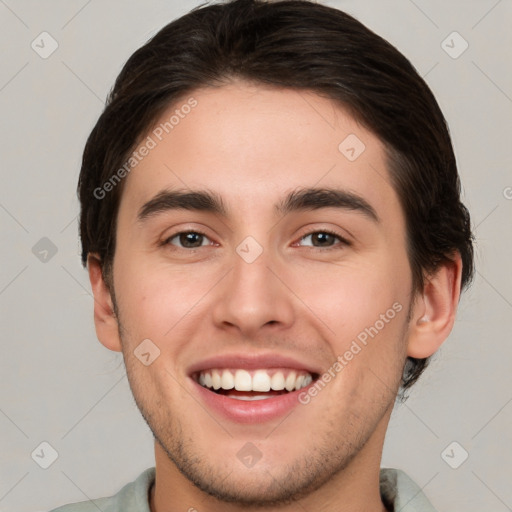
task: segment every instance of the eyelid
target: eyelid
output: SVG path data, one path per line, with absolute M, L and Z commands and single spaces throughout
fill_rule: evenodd
M 190 251 L 213 245 L 220 245 L 213 240 L 210 236 L 206 234 L 204 230 L 200 229 L 190 228 L 183 228 L 176 231 L 172 231 L 171 234 L 165 236 L 161 241 L 159 245 L 163 246 L 167 245 L 171 245 L 176 248 L 185 250 Z M 204 237 L 211 242 L 205 246 L 201 246 L 193 248 L 186 248 L 178 246 L 179 245 L 170 244 L 171 240 L 182 234 L 187 234 L 190 233 L 194 233 L 200 235 Z
M 333 229 L 329 228 L 325 228 L 319 227 L 320 228 L 310 229 L 299 236 L 296 242 L 291 245 L 296 245 L 302 240 L 307 237 L 317 233 L 324 233 L 329 234 L 339 239 L 339 242 L 338 244 L 332 246 L 324 247 L 312 247 L 315 249 L 321 249 L 326 250 L 333 249 L 339 247 L 339 243 L 343 245 L 347 246 L 351 246 L 352 242 L 347 239 L 347 238 L 337 231 Z
M 216 242 L 205 232 L 206 230 L 189 227 L 190 228 L 182 228 L 171 232 L 171 234 L 165 236 L 161 241 L 159 245 L 163 246 L 168 245 L 172 245 L 178 249 L 183 249 L 189 251 L 200 249 L 201 247 L 216 246 L 221 245 L 217 242 Z M 335 229 L 318 227 L 319 228 L 311 228 L 300 235 L 292 245 L 293 246 L 298 246 L 299 242 L 307 237 L 317 233 L 324 233 L 332 235 L 340 241 L 333 246 L 323 247 L 318 247 L 312 246 L 313 249 L 325 250 L 334 249 L 340 245 L 351 246 L 353 243 Z M 201 246 L 194 248 L 184 248 L 170 243 L 171 240 L 182 234 L 186 234 L 189 233 L 194 233 L 202 236 L 209 240 L 210 243 L 205 246 Z

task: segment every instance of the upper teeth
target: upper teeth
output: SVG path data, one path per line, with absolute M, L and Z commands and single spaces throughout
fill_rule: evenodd
M 235 370 L 221 369 L 214 369 L 200 372 L 198 380 L 202 386 L 217 390 L 221 388 L 227 390 L 234 389 L 238 391 L 251 391 L 266 392 L 272 390 L 285 390 L 289 391 L 298 390 L 310 384 L 313 380 L 312 375 L 304 371 L 286 370 L 270 371 L 262 369 L 250 372 L 242 369 Z

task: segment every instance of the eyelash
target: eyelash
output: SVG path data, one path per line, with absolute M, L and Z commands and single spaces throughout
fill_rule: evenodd
M 305 234 L 300 237 L 299 241 L 301 241 L 305 238 L 319 233 L 331 235 L 338 240 L 338 244 L 332 246 L 324 247 L 307 246 L 322 251 L 339 249 L 339 246 L 351 246 L 350 242 L 334 231 L 326 229 L 312 231 Z M 200 230 L 186 230 L 177 232 L 166 238 L 161 244 L 163 246 L 172 245 L 170 240 L 185 234 L 194 234 L 199 235 L 207 239 L 210 237 Z M 201 246 L 192 248 L 178 247 L 176 246 L 177 249 L 181 249 L 189 251 L 195 250 L 205 246 L 201 245 Z M 207 246 L 215 244 L 210 243 Z M 295 246 L 296 243 L 292 244 Z
M 184 231 L 180 231 L 173 234 L 164 240 L 161 244 L 161 245 L 165 246 L 170 245 L 174 245 L 169 242 L 173 239 L 180 236 L 180 235 L 193 234 L 199 235 L 207 239 L 209 239 L 208 235 L 207 235 L 203 232 L 199 230 L 186 230 Z M 181 249 L 190 251 L 201 248 L 202 246 L 197 247 L 193 248 L 178 247 L 176 246 L 177 249 Z M 207 245 L 211 245 L 213 244 L 209 244 Z
M 326 247 L 316 247 L 312 246 L 312 248 L 323 251 L 340 249 L 340 245 L 343 246 L 351 246 L 350 242 L 336 232 L 332 230 L 326 229 L 320 229 L 309 232 L 304 235 L 300 237 L 299 241 L 301 241 L 305 238 L 318 233 L 331 235 L 338 240 L 338 244 Z

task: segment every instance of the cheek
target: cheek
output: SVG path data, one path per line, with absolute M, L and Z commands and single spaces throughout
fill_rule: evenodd
M 350 394 L 356 394 L 363 389 L 371 396 L 388 397 L 389 391 L 394 389 L 398 382 L 405 357 L 405 327 L 410 298 L 410 281 L 407 272 L 397 272 L 390 257 L 388 264 L 384 259 L 379 264 L 355 265 L 327 269 L 310 276 L 300 292 L 307 300 L 308 308 L 329 328 L 323 330 L 330 346 L 331 355 L 339 364 L 333 369 L 337 376 L 335 389 L 345 389 Z
M 342 341 L 356 336 L 359 332 L 372 325 L 397 302 L 403 305 L 403 301 L 407 298 L 408 286 L 408 281 L 382 267 L 376 265 L 352 266 L 347 265 L 343 267 L 327 266 L 317 272 L 310 272 L 308 279 L 297 279 L 297 295 L 302 298 L 312 312 L 327 325 L 334 335 Z
M 166 265 L 152 262 L 148 263 L 149 258 L 134 258 L 119 263 L 115 269 L 115 286 L 121 320 L 124 329 L 134 341 L 147 338 L 151 339 L 163 347 L 169 343 L 163 343 L 171 338 L 175 338 L 177 332 L 181 331 L 186 324 L 201 311 L 201 299 L 211 287 L 212 277 L 211 273 L 199 272 L 199 267 L 191 272 L 173 269 Z

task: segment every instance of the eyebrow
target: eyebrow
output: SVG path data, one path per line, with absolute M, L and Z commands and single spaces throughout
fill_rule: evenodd
M 180 210 L 202 211 L 226 216 L 226 210 L 220 197 L 214 193 L 209 191 L 199 191 L 163 190 L 143 205 L 140 209 L 137 217 L 139 222 L 141 222 L 160 213 L 172 210 Z
M 352 211 L 360 212 L 373 221 L 380 222 L 379 218 L 375 210 L 364 198 L 350 191 L 333 188 L 305 188 L 294 190 L 275 206 L 276 212 L 285 215 L 294 211 L 313 210 L 324 208 L 337 208 Z M 227 216 L 227 210 L 220 196 L 208 190 L 185 191 L 181 190 L 163 190 L 143 205 L 140 209 L 137 217 L 140 222 L 164 212 L 174 210 L 186 210 L 207 212 Z
M 381 222 L 374 208 L 362 197 L 355 193 L 345 190 L 333 188 L 306 188 L 296 190 L 292 192 L 280 203 L 276 207 L 277 211 L 284 214 L 300 210 L 313 210 L 330 207 L 359 212 L 363 214 L 376 223 Z

